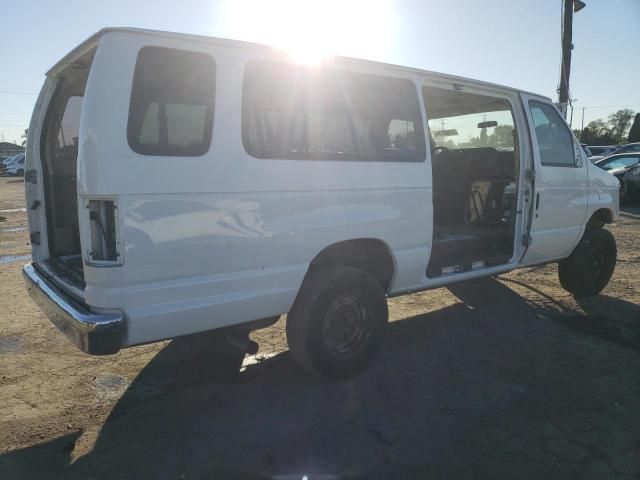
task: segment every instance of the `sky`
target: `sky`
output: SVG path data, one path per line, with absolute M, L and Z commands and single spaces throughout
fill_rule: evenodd
M 97 30 L 107 26 L 124 26 L 165 30 L 274 44 L 310 55 L 331 54 L 351 56 L 464 76 L 510 86 L 542 94 L 556 100 L 560 61 L 561 0 L 311 0 L 172 0 L 111 0 L 104 2 L 81 0 L 0 0 L 0 140 L 20 142 L 20 136 L 28 125 L 32 109 L 47 70 L 70 50 Z M 596 118 L 606 118 L 609 113 L 625 107 L 640 112 L 640 0 L 584 0 L 588 5 L 574 16 L 571 91 L 575 106 L 573 128 L 581 128 L 583 106 L 585 124 Z

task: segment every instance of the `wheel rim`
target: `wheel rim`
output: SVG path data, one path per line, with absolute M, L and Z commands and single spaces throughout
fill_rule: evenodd
M 357 355 L 364 347 L 369 336 L 368 327 L 370 323 L 371 312 L 361 304 L 357 296 L 353 294 L 347 294 L 336 299 L 326 312 L 323 327 L 323 335 L 325 344 L 332 354 L 339 357 L 349 357 Z
M 603 249 L 596 245 L 591 245 L 591 253 L 586 263 L 587 267 L 586 276 L 591 278 L 595 280 L 600 278 L 605 268 L 606 262 L 606 255 Z

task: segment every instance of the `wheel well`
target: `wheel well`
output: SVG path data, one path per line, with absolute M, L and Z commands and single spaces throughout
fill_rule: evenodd
M 600 227 L 604 226 L 604 224 L 613 222 L 613 212 L 606 208 L 602 208 L 594 212 L 587 223 L 587 227 Z
M 342 265 L 355 267 L 368 272 L 374 276 L 386 291 L 388 290 L 394 273 L 394 261 L 386 244 L 380 240 L 374 239 L 354 239 L 336 243 L 325 248 L 314 258 L 309 267 L 309 272 L 315 269 L 328 266 Z

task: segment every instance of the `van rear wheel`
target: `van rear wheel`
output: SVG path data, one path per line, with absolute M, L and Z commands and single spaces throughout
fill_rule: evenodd
M 358 372 L 367 365 L 379 349 L 388 320 L 388 309 L 384 290 L 378 281 L 369 273 L 356 268 L 341 266 L 321 268 L 309 273 L 287 318 L 286 332 L 289 346 L 292 356 L 303 368 L 312 373 L 323 377 L 346 378 Z
M 560 282 L 563 288 L 577 297 L 591 296 L 599 293 L 608 284 L 616 265 L 617 250 L 614 237 L 609 231 L 601 228 L 589 228 L 581 240 L 569 257 L 559 262 L 558 274 Z

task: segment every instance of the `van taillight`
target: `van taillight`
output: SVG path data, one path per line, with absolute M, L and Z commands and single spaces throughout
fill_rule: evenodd
M 120 257 L 118 250 L 118 245 L 116 221 L 116 211 L 117 207 L 114 201 L 110 200 L 89 200 L 88 204 L 90 225 L 91 241 L 91 249 L 89 253 L 90 261 L 98 263 L 119 263 Z

